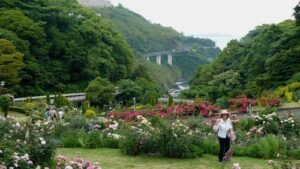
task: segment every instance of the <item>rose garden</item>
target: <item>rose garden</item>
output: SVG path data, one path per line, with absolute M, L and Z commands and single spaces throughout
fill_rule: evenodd
M 43 113 L 49 105 L 45 99 L 33 101 L 30 99 L 10 106 L 7 118 L 1 117 L 0 130 L 1 139 L 0 144 L 0 151 L 1 169 L 10 168 L 72 168 L 133 168 L 148 168 L 162 168 L 167 167 L 166 163 L 172 161 L 183 168 L 187 168 L 195 166 L 209 168 L 209 163 L 215 168 L 230 168 L 234 167 L 249 168 L 253 167 L 258 168 L 298 168 L 300 156 L 299 123 L 298 109 L 292 113 L 289 108 L 282 112 L 277 111 L 285 104 L 280 102 L 285 98 L 269 98 L 263 97 L 255 100 L 242 96 L 230 99 L 228 104 L 237 139 L 232 144 L 234 152 L 233 159 L 229 162 L 214 165 L 219 149 L 216 135 L 212 130 L 212 126 L 218 116 L 219 107 L 201 99 L 195 99 L 193 104 L 181 103 L 158 103 L 154 106 L 148 105 L 136 105 L 136 107 L 116 107 L 111 110 L 100 109 L 92 106 L 86 101 L 79 106 L 62 97 L 51 104 L 65 111 L 65 119 L 47 120 Z M 254 108 L 253 112 L 249 113 L 250 103 Z M 143 167 L 140 160 L 146 163 Z M 157 164 L 152 165 L 152 161 Z

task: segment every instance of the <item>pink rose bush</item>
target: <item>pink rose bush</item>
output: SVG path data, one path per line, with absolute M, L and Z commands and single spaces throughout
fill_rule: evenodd
M 79 157 L 74 158 L 74 160 L 72 161 L 68 161 L 68 160 L 65 156 L 61 155 L 58 155 L 57 159 L 57 164 L 56 169 L 101 169 L 101 167 L 97 164 L 95 163 L 94 165 L 92 162 L 86 161 L 83 159 Z

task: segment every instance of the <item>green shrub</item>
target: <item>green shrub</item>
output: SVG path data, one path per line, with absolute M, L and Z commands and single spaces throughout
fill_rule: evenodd
M 240 146 L 234 145 L 233 149 L 234 151 L 234 156 L 247 156 L 247 153 L 246 155 L 247 151 L 247 147 Z
M 187 124 L 191 130 L 192 129 L 201 128 L 203 123 L 202 118 L 199 116 L 195 117 L 192 117 L 188 118 L 187 123 Z
M 66 133 L 62 139 L 61 143 L 63 147 L 69 148 L 73 148 L 80 147 L 82 146 L 79 140 L 77 133 L 73 131 L 74 132 L 69 132 L 67 135 Z
M 242 119 L 238 122 L 240 123 L 237 123 L 236 127 L 241 130 L 245 131 L 249 131 L 249 129 L 256 125 L 256 123 L 254 119 L 252 118 L 245 118 L 247 119 Z
M 181 136 L 179 137 L 173 136 L 175 137 L 168 137 L 170 138 L 166 143 L 165 145 L 161 150 L 162 155 L 166 157 L 179 158 L 191 158 L 196 156 L 192 148 L 194 147 L 189 139 Z
M 212 136 L 208 136 L 205 140 L 204 138 L 203 147 L 204 153 L 208 154 L 217 155 L 219 154 L 219 148 L 220 150 L 218 140 L 217 138 Z
M 96 114 L 94 110 L 90 109 L 86 111 L 84 115 L 86 118 L 91 118 L 95 116 L 96 116 Z
M 123 138 L 121 140 L 120 138 L 119 146 L 122 152 L 128 155 L 137 155 L 146 153 L 145 148 L 145 144 L 148 138 L 138 129 L 129 128 L 129 127 L 127 128 L 122 130 L 122 134 Z
M 275 107 L 265 107 L 263 110 L 259 111 L 258 115 L 259 113 L 259 116 L 266 115 L 273 113 L 273 112 L 277 112 L 277 108 Z
M 167 126 L 168 127 L 164 127 L 161 129 L 162 131 L 159 138 L 160 152 L 163 156 L 167 157 L 176 158 L 192 158 L 196 157 L 196 153 L 194 151 L 193 146 L 193 142 L 192 137 L 180 129 L 179 130 L 175 129 L 173 129 Z
M 78 138 L 70 136 L 67 136 L 63 138 L 62 143 L 61 143 L 63 147 L 68 148 L 72 148 L 81 147 L 81 143 L 80 143 Z
M 83 144 L 85 148 L 93 148 L 102 147 L 102 136 L 100 132 L 98 131 L 92 131 L 88 133 L 87 133 L 83 140 Z
M 14 161 L 13 157 L 17 152 L 19 156 L 23 156 L 27 152 L 33 164 L 32 166 L 21 165 L 17 168 L 36 168 L 37 164 L 43 167 L 49 166 L 54 157 L 56 146 L 54 138 L 53 140 L 52 126 L 41 123 L 37 124 L 33 124 L 29 123 L 25 124 L 17 122 L 9 118 L 5 119 L 0 118 L 0 149 L 4 152 L 0 154 L 0 161 L 5 163 L 8 166 L 14 166 Z M 29 133 L 30 135 L 26 134 Z
M 72 129 L 87 129 L 89 126 L 87 119 L 80 115 L 75 115 L 71 116 L 66 116 L 65 121 L 69 123 L 69 127 Z
M 194 152 L 197 157 L 202 157 L 204 153 L 204 152 L 205 151 L 198 146 L 194 145 L 193 144 L 191 148 L 192 152 Z
M 272 158 L 276 158 L 278 154 L 282 156 L 282 155 L 286 155 L 286 149 L 285 144 L 282 139 L 273 135 L 266 135 L 268 136 L 259 139 L 257 143 L 250 145 L 247 149 L 247 155 L 251 157 L 261 158 L 268 159 Z
M 250 157 L 258 158 L 262 158 L 262 154 L 260 153 L 261 149 L 260 151 L 260 146 L 257 144 L 253 144 L 251 145 L 248 147 L 247 147 L 246 151 L 246 155 Z
M 9 108 L 12 104 L 12 102 L 10 98 L 11 97 L 5 96 L 0 96 L 0 108 L 4 113 L 4 117 L 7 117 L 8 112 Z
M 294 94 L 294 101 L 299 102 L 300 100 L 300 89 L 299 89 L 295 91 Z
M 119 148 L 119 140 L 114 138 L 108 137 L 106 137 L 102 139 L 102 145 L 103 147 L 114 148 Z
M 291 155 L 293 156 L 291 157 L 298 159 L 299 161 L 300 157 L 300 149 L 295 149 L 297 150 L 292 151 Z

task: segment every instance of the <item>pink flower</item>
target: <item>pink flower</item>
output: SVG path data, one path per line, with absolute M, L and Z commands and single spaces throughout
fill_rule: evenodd
M 257 127 L 255 126 L 253 127 L 248 131 L 252 132 L 256 132 L 257 131 Z

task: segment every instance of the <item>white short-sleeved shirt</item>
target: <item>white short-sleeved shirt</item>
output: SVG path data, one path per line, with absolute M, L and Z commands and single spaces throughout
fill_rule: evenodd
M 226 138 L 230 129 L 232 129 L 232 125 L 230 119 L 228 118 L 225 122 L 222 118 L 221 120 L 218 124 L 214 125 L 213 129 L 217 132 L 218 137 L 222 138 Z

